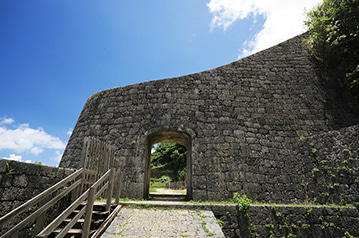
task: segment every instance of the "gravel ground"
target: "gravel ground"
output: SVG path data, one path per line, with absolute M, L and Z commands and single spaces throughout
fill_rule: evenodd
M 103 238 L 126 237 L 212 237 L 214 238 L 225 237 L 222 231 L 217 223 L 212 211 L 202 210 L 171 209 L 167 208 L 138 208 L 124 207 L 106 231 L 101 237 Z

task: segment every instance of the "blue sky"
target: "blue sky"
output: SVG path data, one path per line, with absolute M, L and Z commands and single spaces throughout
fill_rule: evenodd
M 30 162 L 39 162 L 56 167 L 85 102 L 93 94 L 101 90 L 158 79 L 181 76 L 214 68 L 227 64 L 281 42 L 305 31 L 303 21 L 305 17 L 305 9 L 311 10 L 321 0 L 177 0 L 133 1 L 111 0 L 0 0 L 0 157 Z

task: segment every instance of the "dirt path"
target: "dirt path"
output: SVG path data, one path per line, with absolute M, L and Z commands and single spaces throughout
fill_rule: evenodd
M 217 223 L 212 211 L 202 210 L 171 209 L 169 208 L 138 208 L 124 207 L 106 231 L 101 237 L 104 238 L 127 237 L 211 237 L 220 238 L 225 237 L 222 231 Z

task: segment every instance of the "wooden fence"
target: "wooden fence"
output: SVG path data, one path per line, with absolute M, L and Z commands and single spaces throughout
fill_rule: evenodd
M 115 148 L 93 137 L 85 137 L 83 147 L 82 154 L 82 158 L 83 168 L 92 170 L 96 171 L 99 176 L 102 176 L 104 172 L 108 171 L 112 167 L 115 153 Z

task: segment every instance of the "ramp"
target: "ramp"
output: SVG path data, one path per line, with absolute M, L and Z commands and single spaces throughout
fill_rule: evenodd
M 213 212 L 209 210 L 201 210 L 183 209 L 175 207 L 170 207 L 142 206 L 130 205 L 132 206 L 123 207 L 115 219 L 101 237 L 104 238 L 131 237 L 210 237 L 221 238 L 225 237 L 213 214 Z

